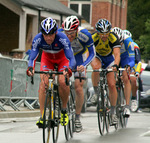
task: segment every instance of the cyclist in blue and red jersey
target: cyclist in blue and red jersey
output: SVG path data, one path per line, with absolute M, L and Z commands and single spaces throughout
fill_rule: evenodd
M 121 45 L 120 53 L 121 53 L 120 65 L 122 68 L 126 68 L 128 69 L 122 72 L 123 80 L 125 86 L 124 87 L 124 91 L 125 95 L 126 103 L 124 110 L 124 115 L 125 117 L 129 117 L 130 115 L 130 105 L 129 107 L 130 103 L 131 89 L 130 79 L 129 77 L 130 71 L 131 73 L 135 64 L 135 56 L 133 44 L 133 41 L 131 37 L 124 35 L 124 34 L 123 30 L 118 27 L 114 27 L 112 30 L 118 37 L 120 41 Z
M 67 106 L 68 98 L 70 90 L 68 86 L 66 86 L 65 81 L 65 74 L 67 74 L 66 70 L 65 70 L 67 67 L 68 71 L 68 75 L 71 77 L 72 73 L 71 69 L 73 69 L 76 63 L 75 60 L 71 46 L 70 42 L 66 35 L 63 33 L 57 31 L 58 27 L 56 21 L 50 17 L 48 17 L 41 22 L 41 32 L 37 34 L 34 38 L 32 43 L 32 47 L 29 61 L 28 66 L 27 75 L 32 76 L 33 76 L 34 72 L 35 62 L 38 56 L 40 47 L 43 50 L 41 59 L 41 63 L 40 70 L 43 71 L 54 70 L 54 65 L 57 64 L 58 66 L 58 71 L 63 71 L 64 74 L 64 75 L 60 75 L 59 76 L 59 95 L 62 101 L 61 122 L 62 125 L 66 125 L 68 123 Z M 40 110 L 42 116 L 42 114 L 44 109 L 45 93 L 45 81 L 47 84 L 48 80 L 48 77 L 43 74 L 40 75 L 41 80 L 39 90 L 39 96 Z M 38 127 L 42 126 L 43 120 L 42 122 L 42 118 L 41 117 L 37 123 Z
M 77 17 L 75 16 L 70 16 L 66 18 L 62 25 L 62 27 L 64 30 L 64 32 L 70 40 L 73 51 L 75 57 L 76 63 L 75 69 L 78 71 L 82 72 L 82 76 L 84 77 L 85 76 L 86 68 L 90 63 L 93 59 L 95 55 L 94 45 L 92 37 L 88 30 L 80 26 L 79 25 L 79 21 Z M 80 121 L 80 115 L 84 101 L 84 94 L 83 87 L 84 81 L 80 82 L 80 80 L 75 78 L 79 76 L 79 73 L 77 72 L 74 73 L 75 79 L 75 83 L 76 101 L 76 110 L 75 127 L 75 131 L 78 132 L 82 131 L 82 125 Z M 89 52 L 89 56 L 87 58 L 87 51 Z
M 135 57 L 135 61 L 134 72 L 130 73 L 133 75 L 134 75 L 136 76 L 131 76 L 131 85 L 132 89 L 131 87 L 132 91 L 131 104 L 131 111 L 135 112 L 136 111 L 138 110 L 138 103 L 136 95 L 137 89 L 138 88 L 136 83 L 136 79 L 139 78 L 139 88 L 142 92 L 142 84 L 140 76 L 142 63 L 141 62 L 141 56 L 140 49 L 137 43 L 133 42 L 132 45 L 134 47 Z M 131 37 L 132 37 L 132 35 L 128 30 L 124 30 L 124 35 Z

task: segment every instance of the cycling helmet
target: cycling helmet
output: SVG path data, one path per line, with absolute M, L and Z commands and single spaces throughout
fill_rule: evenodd
M 124 37 L 122 36 L 124 35 L 123 30 L 118 27 L 114 27 L 112 30 L 112 32 L 114 32 L 118 37 L 120 42 L 122 42 Z
M 72 30 L 76 30 L 78 28 L 79 24 L 79 19 L 75 16 L 70 16 L 66 18 L 64 22 L 64 30 L 69 30 L 67 31 Z
M 96 24 L 95 27 L 97 31 L 101 33 L 105 33 L 106 31 L 106 33 L 110 31 L 112 26 L 110 22 L 108 20 L 104 19 L 100 19 Z
M 45 19 L 41 22 L 41 32 L 44 34 L 54 34 L 57 30 L 58 29 L 56 21 L 54 20 L 50 17 L 49 17 Z
M 130 31 L 126 30 L 123 30 L 124 34 L 132 38 L 132 33 L 131 35 Z

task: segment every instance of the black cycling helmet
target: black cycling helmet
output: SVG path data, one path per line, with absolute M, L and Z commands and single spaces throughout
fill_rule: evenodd
M 57 20 L 54 20 L 50 17 L 49 17 L 45 19 L 41 22 L 41 29 L 40 29 L 42 33 L 48 35 L 48 34 L 52 34 L 56 33 L 56 32 L 58 28 L 56 21 Z
M 112 27 L 111 23 L 107 20 L 105 19 L 99 19 L 95 26 L 96 30 L 101 33 L 105 33 L 110 32 L 110 31 Z

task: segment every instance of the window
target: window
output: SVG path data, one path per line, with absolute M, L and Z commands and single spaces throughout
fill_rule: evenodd
M 90 0 L 69 0 L 72 1 L 92 1 Z
M 71 9 L 78 13 L 78 4 L 71 4 L 70 7 Z
M 91 19 L 90 21 L 91 17 L 91 0 L 70 0 L 69 3 L 70 8 L 75 11 L 79 14 L 83 16 L 85 20 L 89 23 L 91 23 Z

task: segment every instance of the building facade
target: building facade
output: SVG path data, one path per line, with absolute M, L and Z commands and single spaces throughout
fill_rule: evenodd
M 59 0 L 61 3 L 67 6 L 75 11 L 79 14 L 83 16 L 84 18 L 84 20 L 82 20 L 82 24 L 87 28 L 89 28 L 94 29 L 95 25 L 95 23 L 99 20 L 97 19 L 103 18 L 107 19 L 112 23 L 112 27 L 116 27 L 115 26 L 119 27 L 123 29 L 126 29 L 127 19 L 127 6 L 128 0 Z
M 3 55 L 9 55 L 16 58 L 22 58 L 24 53 L 29 49 L 31 49 L 32 39 L 33 41 L 34 36 L 38 33 L 40 28 L 40 24 L 43 19 L 47 17 L 51 17 L 55 19 L 56 19 L 57 22 L 59 26 L 60 26 L 62 22 L 65 18 L 71 14 L 76 15 L 82 18 L 80 15 L 67 7 L 61 3 L 57 0 L 38 0 L 34 1 L 20 0 L 0 0 L 0 20 L 1 18 L 0 26 L 1 30 L 0 31 L 0 53 Z

